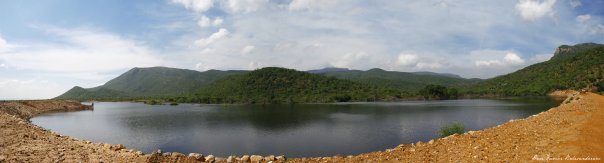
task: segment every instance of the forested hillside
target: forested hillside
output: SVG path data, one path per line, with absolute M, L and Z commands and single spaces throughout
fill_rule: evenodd
M 490 94 L 512 96 L 537 95 L 544 95 L 554 90 L 561 89 L 581 89 L 586 88 L 603 90 L 604 66 L 604 45 L 591 43 L 586 43 L 573 46 L 564 45 L 557 48 L 553 57 L 548 61 L 532 65 L 512 73 L 481 82 L 476 85 L 469 88 L 465 93 L 470 94 Z
M 319 75 L 302 72 L 291 69 L 270 67 L 264 68 L 240 75 L 233 75 L 217 81 L 203 89 L 195 96 L 197 101 L 208 103 L 299 103 L 303 102 L 368 101 L 383 100 L 397 98 L 409 95 L 409 93 L 384 87 L 371 85 Z

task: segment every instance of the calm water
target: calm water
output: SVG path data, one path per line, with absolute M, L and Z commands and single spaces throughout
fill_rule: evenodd
M 442 125 L 453 122 L 459 122 L 465 124 L 467 130 L 477 130 L 498 125 L 511 119 L 522 118 L 544 111 L 556 105 L 556 102 L 545 98 L 536 98 L 527 100 L 484 100 L 415 101 L 405 102 L 383 103 L 310 104 L 284 105 L 214 105 L 182 104 L 178 106 L 152 106 L 139 103 L 117 102 L 109 102 L 95 103 L 95 111 L 85 111 L 47 114 L 33 118 L 33 123 L 62 134 L 93 141 L 115 144 L 119 143 L 148 153 L 157 149 L 164 151 L 187 153 L 192 152 L 222 156 L 249 154 L 282 154 L 292 157 L 359 154 L 365 152 L 381 150 L 394 147 L 402 143 L 425 141 L 438 137 L 437 132 Z

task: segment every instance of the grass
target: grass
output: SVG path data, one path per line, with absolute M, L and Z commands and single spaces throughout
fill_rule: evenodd
M 463 124 L 459 123 L 450 123 L 452 124 L 448 124 L 440 128 L 439 133 L 440 137 L 446 137 L 450 135 L 457 134 L 463 134 L 465 131 L 465 127 Z

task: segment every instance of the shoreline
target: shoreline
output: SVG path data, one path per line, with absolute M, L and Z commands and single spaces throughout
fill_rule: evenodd
M 344 156 L 297 158 L 287 159 L 288 162 L 398 162 L 453 161 L 457 162 L 496 161 L 540 161 L 572 158 L 579 159 L 589 158 L 602 160 L 604 156 L 603 134 L 604 104 L 604 96 L 591 93 L 581 94 L 575 91 L 559 93 L 559 95 L 570 96 L 560 106 L 552 108 L 547 111 L 519 120 L 514 120 L 491 128 L 487 128 L 479 131 L 469 131 L 461 135 L 454 135 L 444 138 L 409 144 L 402 144 L 392 149 L 361 154 L 354 156 Z M 22 162 L 77 161 L 88 162 L 92 161 L 125 162 L 226 162 L 231 161 L 238 162 L 245 161 L 280 162 L 284 161 L 286 157 L 272 156 L 231 156 L 223 158 L 198 154 L 165 153 L 155 152 L 148 154 L 126 148 L 120 144 L 115 145 L 91 142 L 57 134 L 48 130 L 32 124 L 28 118 L 44 113 L 63 111 L 89 110 L 93 108 L 74 101 L 36 100 L 32 101 L 0 101 L 0 136 L 7 139 L 0 140 L 0 162 Z

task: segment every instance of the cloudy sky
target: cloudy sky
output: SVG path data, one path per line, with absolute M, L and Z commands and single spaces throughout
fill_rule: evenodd
M 574 44 L 586 42 L 604 43 L 604 1 L 589 0 L 415 0 L 411 1 L 373 0 L 152 0 L 22 0 L 18 1 L 0 0 L 0 99 L 29 99 L 52 98 L 77 85 L 85 87 L 97 86 L 134 67 L 166 66 L 204 71 L 211 69 L 227 70 L 232 69 L 252 70 L 260 67 L 277 66 L 305 70 L 327 67 L 340 67 L 364 70 L 372 68 L 400 71 L 428 71 L 458 74 L 468 78 L 488 78 L 512 72 L 528 65 L 549 59 L 556 47 L 562 44 Z

